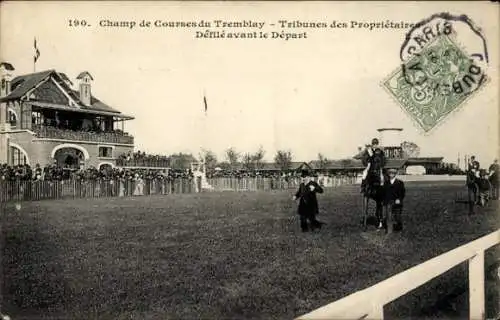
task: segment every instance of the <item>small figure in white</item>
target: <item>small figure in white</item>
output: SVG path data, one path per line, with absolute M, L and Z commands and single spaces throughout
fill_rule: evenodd
M 136 173 L 135 176 L 135 186 L 134 195 L 138 196 L 139 195 L 143 195 L 144 179 L 143 181 L 142 176 Z

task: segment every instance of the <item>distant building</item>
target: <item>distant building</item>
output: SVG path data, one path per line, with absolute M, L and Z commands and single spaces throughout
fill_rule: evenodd
M 123 114 L 92 95 L 91 83 L 94 79 L 89 72 L 82 72 L 77 77 L 78 89 L 74 91 L 72 81 L 63 73 L 53 70 L 49 70 L 13 77 L 14 67 L 3 61 L 0 65 L 0 163 L 40 165 L 55 164 L 71 169 L 93 166 L 98 168 L 102 166 L 115 166 L 118 155 L 134 150 L 134 138 L 124 131 L 124 122 L 135 118 Z
M 402 144 L 401 134 L 403 130 L 402 128 L 381 128 L 377 130 L 379 133 L 379 143 L 383 148 L 387 158 L 385 168 L 397 169 L 401 174 L 405 174 L 408 167 L 413 166 L 420 166 L 424 167 L 426 172 L 432 172 L 441 166 L 443 157 L 408 157 L 404 154 Z M 365 169 L 362 163 L 361 159 L 363 152 L 363 147 L 358 147 L 358 153 L 351 159 L 332 160 L 322 164 L 320 161 L 311 161 L 310 164 L 315 170 L 327 173 L 359 173 Z

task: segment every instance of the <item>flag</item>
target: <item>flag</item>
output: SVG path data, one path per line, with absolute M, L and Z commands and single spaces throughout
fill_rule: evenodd
M 34 51 L 35 51 L 34 56 L 34 60 L 35 64 L 38 59 L 40 55 L 40 52 L 38 48 L 37 49 L 37 45 L 36 38 L 34 40 Z
M 208 109 L 207 103 L 206 96 L 204 96 L 204 106 L 205 114 L 207 111 L 207 107 Z

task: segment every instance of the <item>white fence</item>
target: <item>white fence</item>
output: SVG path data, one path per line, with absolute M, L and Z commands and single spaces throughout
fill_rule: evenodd
M 486 250 L 500 243 L 500 229 L 488 235 L 468 243 L 398 274 L 368 288 L 354 293 L 344 298 L 315 310 L 298 318 L 297 320 L 342 319 L 384 319 L 384 306 L 446 272 L 452 268 L 468 260 L 469 270 L 469 319 L 474 320 L 483 320 L 485 316 L 485 287 L 484 254 Z
M 465 183 L 466 179 L 466 175 L 448 175 L 442 174 L 444 175 L 400 175 L 397 177 L 404 181 L 412 182 L 423 181 L 462 181 Z

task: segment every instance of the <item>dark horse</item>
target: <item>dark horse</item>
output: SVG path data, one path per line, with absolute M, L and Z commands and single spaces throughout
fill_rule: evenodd
M 383 226 L 387 231 L 387 226 L 386 222 L 384 218 L 384 199 L 385 195 L 383 183 L 385 176 L 382 168 L 374 168 L 374 170 L 369 170 L 366 179 L 366 184 L 364 190 L 362 190 L 363 200 L 363 227 L 365 232 L 367 230 L 368 220 L 368 209 L 370 200 L 375 201 L 376 205 L 376 209 L 375 213 L 376 225 L 380 228 Z

